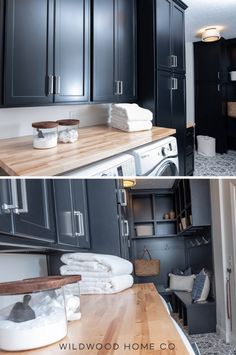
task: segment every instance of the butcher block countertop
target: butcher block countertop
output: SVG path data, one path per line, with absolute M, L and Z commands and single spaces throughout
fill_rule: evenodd
M 74 170 L 124 152 L 137 147 L 153 142 L 157 141 L 168 136 L 174 135 L 177 132 L 173 129 L 155 127 L 150 131 L 145 131 L 133 133 L 129 133 L 114 129 L 105 125 L 82 128 L 79 131 L 79 141 L 72 144 L 59 144 L 55 148 L 43 150 L 33 149 L 32 136 L 0 140 L 0 166 L 9 176 L 49 176 L 62 175 L 67 172 Z
M 162 302 L 160 297 L 153 284 L 140 284 L 118 294 L 110 295 L 97 295 L 81 296 L 81 302 L 82 316 L 81 320 L 73 322 L 69 324 L 68 336 L 58 343 L 37 350 L 13 353 L 21 355 L 56 355 L 60 354 L 69 355 L 75 354 L 92 355 L 114 355 L 137 354 L 148 355 L 152 354 L 157 355 L 188 355 L 189 353 L 183 342 Z M 0 354 L 9 354 L 8 352 L 0 351 Z

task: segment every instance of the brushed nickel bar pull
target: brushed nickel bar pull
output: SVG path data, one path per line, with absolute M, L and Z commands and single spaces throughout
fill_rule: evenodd
M 61 85 L 61 80 L 60 76 L 56 76 L 55 79 L 55 94 L 58 95 L 59 95 L 61 90 L 61 86 L 60 83 Z
M 48 78 L 48 94 L 49 96 L 54 94 L 54 77 L 51 75 L 49 75 Z

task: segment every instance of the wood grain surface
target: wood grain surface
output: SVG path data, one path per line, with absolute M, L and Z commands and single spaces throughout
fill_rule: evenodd
M 174 129 L 155 127 L 150 131 L 145 131 L 133 133 L 128 133 L 109 127 L 105 125 L 83 128 L 79 130 L 79 141 L 72 144 L 59 144 L 55 148 L 44 150 L 38 150 L 33 148 L 32 136 L 0 140 L 0 167 L 10 176 L 49 176 L 61 175 L 72 170 L 77 169 L 106 158 L 125 152 L 129 150 L 161 139 L 176 133 Z
M 188 355 L 188 352 L 160 298 L 153 284 L 141 284 L 136 285 L 132 288 L 121 293 L 113 295 L 96 295 L 82 296 L 82 319 L 69 324 L 68 336 L 59 343 L 37 350 L 15 353 L 21 355 L 56 355 L 60 354 L 69 355 L 75 354 L 92 355 L 115 355 L 136 354 L 147 355 L 151 354 L 156 355 Z M 169 346 L 174 346 L 175 350 L 161 350 L 160 347 L 164 348 Z M 10 354 L 8 353 L 0 350 L 0 354 Z M 108 349 L 111 345 L 112 349 Z M 93 351 L 90 347 L 94 347 Z M 64 346 L 63 350 L 60 349 Z

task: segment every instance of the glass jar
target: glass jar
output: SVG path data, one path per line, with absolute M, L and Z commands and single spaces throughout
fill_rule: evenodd
M 65 280 L 64 293 L 65 297 L 66 313 L 68 322 L 69 321 L 73 321 L 81 319 L 81 305 L 80 292 L 79 281 L 81 280 L 81 276 L 79 275 L 75 275 L 77 276 L 62 276 Z
M 59 124 L 59 128 L 58 141 L 61 143 L 73 143 L 77 141 L 79 136 L 78 131 L 80 120 L 72 119 L 66 119 L 64 120 L 58 120 L 57 123 Z
M 48 121 L 46 122 L 37 122 L 32 124 L 33 129 L 34 127 L 33 136 L 33 144 L 34 148 L 39 149 L 48 149 L 53 148 L 57 146 L 58 134 L 58 122 Z
M 43 277 L 31 279 L 27 279 L 26 281 L 37 280 L 51 280 L 62 279 L 64 282 L 64 287 L 63 285 L 64 290 L 65 304 L 66 311 L 67 321 L 72 321 L 81 319 L 81 311 L 80 292 L 79 281 L 81 280 L 81 276 L 79 275 L 66 276 L 62 276 L 58 275 L 60 276 L 53 276 Z
M 48 279 L 44 280 L 39 280 L 19 281 L 0 284 L 0 349 L 7 351 L 20 351 L 34 349 L 48 345 L 59 341 L 67 335 L 67 322 L 65 306 L 64 291 L 65 280 L 61 278 L 52 280 Z

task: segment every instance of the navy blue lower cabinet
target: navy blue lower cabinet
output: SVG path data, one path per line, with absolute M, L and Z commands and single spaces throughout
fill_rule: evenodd
M 0 182 L 1 202 L 1 207 L 0 230 L 3 233 L 8 233 L 14 236 L 33 239 L 41 241 L 54 243 L 56 238 L 53 207 L 52 182 L 44 179 L 27 179 L 29 180 L 21 179 L 5 179 Z
M 78 180 L 62 179 L 62 180 L 53 180 L 54 188 L 55 204 L 58 244 L 72 246 L 76 248 L 82 248 L 86 249 L 90 248 L 90 241 L 88 217 L 87 196 L 86 180 Z

